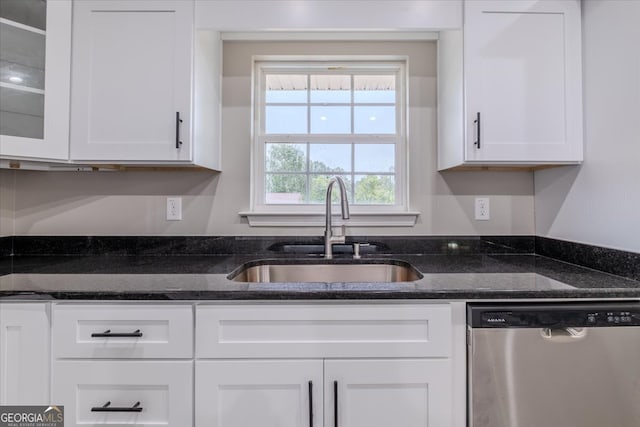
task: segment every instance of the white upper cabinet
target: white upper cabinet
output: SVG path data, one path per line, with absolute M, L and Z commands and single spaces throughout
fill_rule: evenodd
M 193 114 L 192 95 L 194 4 L 190 1 L 85 1 L 74 2 L 71 119 L 71 160 L 77 161 L 190 164 L 194 158 L 192 139 Z
M 1 0 L 0 5 L 0 158 L 68 159 L 69 123 L 70 60 L 71 54 L 71 1 L 15 0 Z
M 543 1 L 537 0 L 517 1 L 465 1 L 463 33 L 443 33 L 440 41 L 439 64 L 439 170 L 459 166 L 496 165 L 521 165 L 568 164 L 582 162 L 582 110 L 580 1 L 575 0 Z

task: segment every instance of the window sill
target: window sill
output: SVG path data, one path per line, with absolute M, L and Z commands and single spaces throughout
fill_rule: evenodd
M 325 227 L 325 215 L 317 213 L 281 212 L 240 212 L 239 215 L 247 218 L 250 226 L 255 227 Z M 343 224 L 348 227 L 376 227 L 380 226 L 393 227 L 411 227 L 415 225 L 419 212 L 400 212 L 386 213 L 374 212 L 372 213 L 351 213 L 350 219 L 344 220 L 338 215 L 333 215 L 332 222 L 332 226 L 339 226 Z

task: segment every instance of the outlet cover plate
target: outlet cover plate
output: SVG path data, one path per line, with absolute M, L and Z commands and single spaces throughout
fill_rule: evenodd
M 481 221 L 490 219 L 490 202 L 489 198 L 475 198 L 475 220 L 479 220 Z
M 166 201 L 166 221 L 177 221 L 182 220 L 182 205 L 180 197 L 168 197 Z

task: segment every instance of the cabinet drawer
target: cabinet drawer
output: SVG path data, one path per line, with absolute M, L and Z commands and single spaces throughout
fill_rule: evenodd
M 65 426 L 72 427 L 89 425 L 93 426 L 112 425 L 165 426 L 182 427 L 192 425 L 192 417 L 193 361 L 81 361 L 55 361 L 53 368 L 52 401 L 65 407 Z M 100 409 L 108 403 L 111 409 L 108 413 Z
M 193 353 L 193 312 L 191 306 L 155 305 L 68 305 L 60 304 L 53 307 L 53 326 L 52 335 L 53 355 L 58 358 L 191 358 Z
M 451 353 L 451 307 L 446 304 L 348 305 L 248 305 L 226 306 L 204 305 L 196 307 L 196 357 L 203 358 L 332 357 L 449 357 Z

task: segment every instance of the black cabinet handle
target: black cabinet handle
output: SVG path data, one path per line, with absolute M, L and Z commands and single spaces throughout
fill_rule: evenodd
M 138 328 L 136 331 L 129 333 L 114 333 L 110 331 L 112 330 L 107 330 L 101 333 L 93 333 L 92 332 L 91 337 L 131 337 L 135 338 L 142 337 L 143 333 Z
M 334 380 L 334 427 L 338 427 L 338 382 Z
M 183 121 L 180 117 L 180 112 L 176 112 L 176 149 L 179 149 L 182 142 L 180 139 L 180 125 Z
M 477 112 L 477 117 L 475 121 L 474 119 L 474 123 L 476 124 L 477 135 L 477 139 L 474 143 L 477 147 L 477 149 L 480 149 L 481 145 L 481 123 L 480 112 Z
M 309 427 L 313 427 L 313 386 L 312 381 L 308 381 L 309 399 Z
M 135 403 L 132 407 L 112 407 L 110 400 L 103 405 L 104 406 L 98 407 L 92 407 L 90 412 L 142 412 L 143 408 L 140 405 L 139 401 Z

